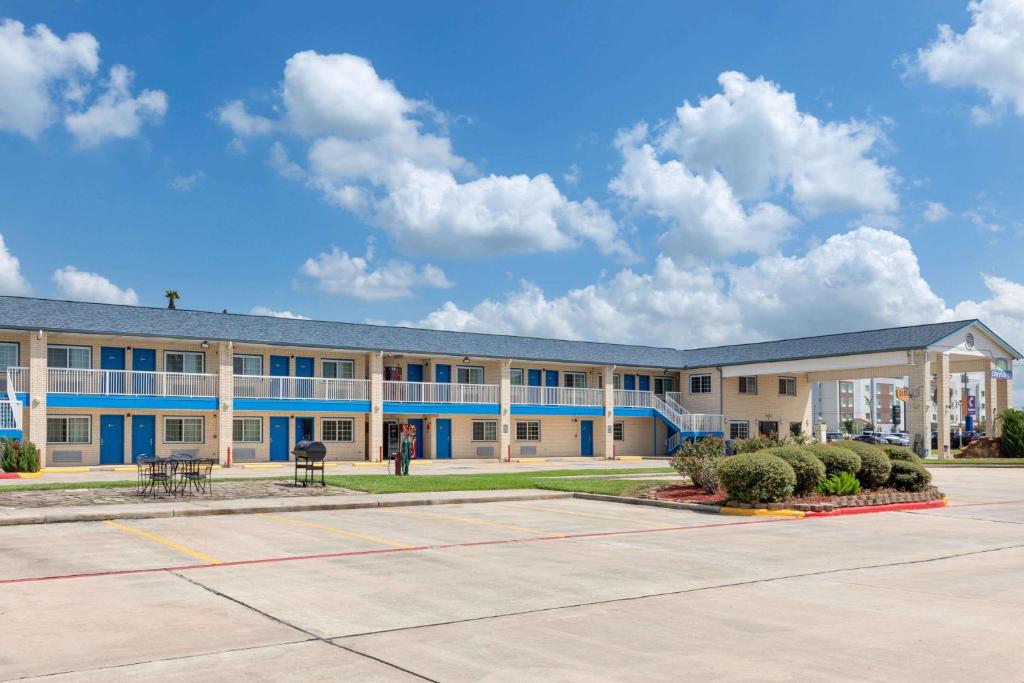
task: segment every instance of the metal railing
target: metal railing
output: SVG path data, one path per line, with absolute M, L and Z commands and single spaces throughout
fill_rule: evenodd
M 213 374 L 91 369 L 47 368 L 47 393 L 122 396 L 215 397 L 218 393 L 218 376 Z
M 369 400 L 369 380 L 306 377 L 276 376 L 234 375 L 234 397 L 241 398 L 295 399 L 365 401 Z
M 500 403 L 499 386 L 487 384 L 384 381 L 384 401 L 391 402 L 457 403 Z
M 14 406 L 10 400 L 0 400 L 0 429 L 20 429 L 19 420 L 16 419 L 16 412 L 20 412 L 21 408 L 20 404 Z
M 666 392 L 664 395 L 664 401 L 680 412 L 685 413 L 689 412 L 682 404 L 682 392 Z
M 512 385 L 511 390 L 511 404 L 545 405 L 588 406 L 600 406 L 604 404 L 604 389 L 561 387 L 551 387 Z
M 29 369 L 25 367 L 9 367 L 7 370 L 7 393 L 28 393 L 29 389 Z
M 624 390 L 615 390 L 615 405 L 621 407 L 649 408 L 657 411 L 676 427 L 678 431 L 684 433 L 683 439 L 688 434 L 706 432 L 723 432 L 724 416 L 716 414 L 700 414 L 681 411 L 665 400 L 651 392 Z M 671 438 L 669 443 L 671 447 Z

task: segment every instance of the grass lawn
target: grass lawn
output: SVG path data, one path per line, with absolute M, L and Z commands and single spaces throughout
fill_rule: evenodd
M 385 475 L 327 475 L 328 484 L 371 493 L 392 493 L 515 489 L 539 488 L 552 490 L 603 493 L 618 495 L 655 483 L 650 481 L 622 479 L 601 479 L 599 475 L 672 473 L 671 468 L 625 468 L 602 470 L 555 470 L 540 472 L 528 472 L 456 475 L 435 475 L 400 477 Z M 581 477 L 568 479 L 559 477 Z
M 1024 467 L 1024 458 L 978 458 L 946 460 L 939 460 L 930 458 L 924 460 L 924 464 L 929 467 L 969 467 L 973 466 L 990 467 Z

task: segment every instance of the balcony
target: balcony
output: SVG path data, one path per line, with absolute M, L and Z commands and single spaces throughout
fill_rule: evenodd
M 513 385 L 511 389 L 511 404 L 516 405 L 573 406 L 604 406 L 604 389 L 597 389 L 562 387 L 549 387 Z
M 94 407 L 212 409 L 217 409 L 218 376 L 213 374 L 93 369 L 47 368 L 47 404 L 54 407 Z
M 384 394 L 383 399 L 385 403 L 462 404 L 499 404 L 499 385 L 481 384 L 384 381 L 383 386 Z
M 343 379 L 311 377 L 271 376 L 234 375 L 234 398 L 239 399 L 306 400 L 313 401 L 348 401 L 369 402 L 369 380 Z
M 20 426 L 16 417 L 15 411 L 21 411 L 20 403 L 15 408 L 9 400 L 0 400 L 0 436 L 4 436 L 3 432 L 10 430 L 19 430 Z

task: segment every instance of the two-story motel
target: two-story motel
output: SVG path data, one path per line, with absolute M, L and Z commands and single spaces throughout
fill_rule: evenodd
M 1021 355 L 978 320 L 972 320 L 691 350 L 558 340 L 15 297 L 0 297 L 0 434 L 35 442 L 46 466 L 128 464 L 142 454 L 164 455 L 184 450 L 233 462 L 287 461 L 296 440 L 313 439 L 326 443 L 331 460 L 380 460 L 386 451 L 389 422 L 416 425 L 418 457 L 437 459 L 653 455 L 669 453 L 683 440 L 711 435 L 739 438 L 768 433 L 811 433 L 811 385 L 817 381 L 874 377 L 906 377 L 911 391 L 907 428 L 925 446 L 930 440 L 929 397 L 946 397 L 951 372 L 983 373 L 990 425 L 996 412 L 1012 404 L 1011 367 Z M 939 410 L 936 428 L 943 442 L 948 440 L 948 410 Z

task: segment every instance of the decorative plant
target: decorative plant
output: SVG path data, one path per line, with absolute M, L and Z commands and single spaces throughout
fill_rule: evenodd
M 861 484 L 853 474 L 845 471 L 833 475 L 822 481 L 818 485 L 818 492 L 825 495 L 834 495 L 839 496 L 854 495 L 860 492 L 861 488 Z
M 891 472 L 887 485 L 898 490 L 915 492 L 922 491 L 928 486 L 931 480 L 931 474 L 923 465 L 908 461 L 893 461 Z
M 997 419 L 1001 422 L 1002 426 L 1001 440 L 1003 452 L 1006 457 L 1024 457 L 1024 410 L 1014 409 L 1007 409 L 1000 412 Z
M 815 491 L 818 485 L 825 477 L 825 465 L 817 458 L 796 446 L 783 446 L 764 450 L 759 453 L 766 455 L 773 455 L 782 459 L 792 467 L 796 476 L 796 486 L 794 491 L 795 495 L 804 495 Z
M 23 444 L 21 451 L 21 462 L 24 472 L 38 472 L 40 469 L 40 462 L 38 450 L 35 444 L 31 442 L 27 442 Z
M 176 309 L 175 301 L 180 299 L 180 294 L 176 290 L 170 289 L 165 291 L 165 296 L 168 300 L 168 309 Z
M 724 459 L 719 467 L 718 474 L 722 485 L 728 493 L 730 498 L 744 502 L 763 502 L 768 503 L 783 502 L 792 496 L 797 483 L 797 478 L 792 467 L 783 459 L 769 454 L 759 453 L 748 453 Z
M 717 493 L 720 487 L 717 471 L 720 464 L 724 460 L 725 448 L 724 443 L 721 439 L 713 438 L 707 438 L 692 442 L 685 442 L 671 463 L 674 469 L 680 473 L 689 477 L 694 485 L 709 493 Z

